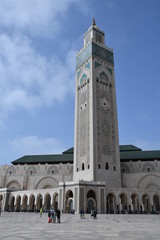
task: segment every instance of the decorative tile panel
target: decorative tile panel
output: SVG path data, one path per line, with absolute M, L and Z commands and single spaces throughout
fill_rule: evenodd
M 95 63 L 95 68 L 102 66 L 100 63 L 96 62 Z
M 90 69 L 90 63 L 89 63 L 84 67 Z
M 113 53 L 106 49 L 94 43 L 92 43 L 92 54 L 103 59 L 108 62 L 112 64 L 114 63 L 113 58 Z
M 77 69 L 86 61 L 93 55 L 98 57 L 112 64 L 114 64 L 113 57 L 113 53 L 108 50 L 107 49 L 100 46 L 94 43 L 91 43 L 77 56 L 76 61 L 76 69 Z
M 92 51 L 92 44 L 90 44 L 77 56 L 76 61 L 76 69 L 78 69 L 82 63 L 83 63 L 88 59 L 91 57 L 92 53 L 91 49 Z

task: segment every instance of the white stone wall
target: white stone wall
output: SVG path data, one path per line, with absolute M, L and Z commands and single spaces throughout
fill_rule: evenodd
M 27 190 L 30 189 L 47 188 L 51 188 L 58 187 L 60 181 L 71 181 L 73 178 L 73 164 L 48 164 L 42 165 L 44 164 L 32 165 L 9 165 L 1 166 L 0 169 L 0 187 L 3 188 L 7 187 L 9 189 L 23 189 Z

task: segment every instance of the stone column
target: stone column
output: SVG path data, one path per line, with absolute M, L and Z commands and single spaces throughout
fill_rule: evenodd
M 103 214 L 106 212 L 106 208 L 105 204 L 106 206 L 105 201 L 105 189 L 103 188 L 99 188 L 99 202 L 100 204 L 99 209 L 99 213 Z
M 54 206 L 53 205 L 53 194 L 51 194 L 51 203 L 50 204 L 52 210 Z
M 73 205 L 74 203 L 73 208 L 77 214 L 79 212 L 78 205 L 78 201 L 77 203 L 78 199 L 78 188 L 77 185 L 74 189 L 74 198 Z
M 128 201 L 128 212 L 131 213 L 133 212 L 133 208 L 132 199 L 131 197 Z
M 59 188 L 58 201 L 58 207 L 61 212 L 62 210 L 64 214 L 65 211 L 64 204 L 64 189 L 63 188 Z

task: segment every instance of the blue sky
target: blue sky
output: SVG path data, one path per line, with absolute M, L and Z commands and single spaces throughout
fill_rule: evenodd
M 106 45 L 114 49 L 115 70 L 120 144 L 134 144 L 144 149 L 160 149 L 160 58 L 160 0 L 154 0 L 56 0 L 1 0 L 0 9 L 0 98 L 0 164 L 7 164 L 23 155 L 32 154 L 45 154 L 60 153 L 64 150 L 73 146 L 74 138 L 74 98 L 76 53 L 83 45 L 83 35 L 88 29 L 92 23 L 92 18 L 95 17 L 97 26 L 105 32 L 106 38 Z

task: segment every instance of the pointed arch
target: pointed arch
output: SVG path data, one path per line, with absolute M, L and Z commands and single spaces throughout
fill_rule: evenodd
M 67 213 L 71 213 L 71 212 L 73 209 L 73 194 L 72 190 L 69 189 L 66 193 L 65 196 L 65 200 L 66 198 L 65 203 L 65 212 Z
M 29 212 L 34 212 L 35 210 L 35 198 L 34 194 L 31 194 L 29 197 Z
M 22 207 L 21 211 L 26 212 L 27 210 L 27 209 L 28 195 L 27 197 L 26 193 L 22 198 Z
M 115 213 L 116 209 L 116 198 L 114 193 L 108 193 L 106 201 L 106 212 L 111 214 Z
M 44 209 L 47 211 L 51 209 L 51 195 L 47 192 L 44 197 Z

